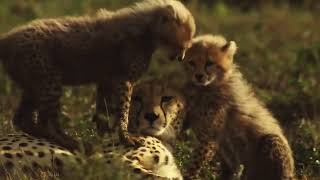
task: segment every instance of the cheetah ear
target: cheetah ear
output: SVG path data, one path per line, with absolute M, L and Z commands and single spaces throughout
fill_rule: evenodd
M 230 70 L 230 66 L 231 67 L 233 63 L 233 59 L 237 49 L 237 46 L 235 42 L 233 41 L 229 41 L 228 43 L 221 47 L 221 51 L 224 53 L 225 53 L 224 59 L 222 63 L 223 68 L 226 70 Z
M 176 13 L 173 6 L 171 5 L 167 5 L 165 8 L 168 14 L 169 15 L 173 17 L 176 17 Z
M 221 51 L 226 53 L 231 57 L 233 57 L 235 54 L 237 50 L 237 46 L 235 42 L 233 41 L 229 41 L 228 43 L 221 47 Z

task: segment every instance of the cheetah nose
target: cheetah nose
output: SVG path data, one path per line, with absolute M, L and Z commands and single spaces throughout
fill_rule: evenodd
M 154 113 L 145 113 L 144 118 L 150 122 L 151 124 L 160 117 L 158 116 L 160 115 L 157 115 Z
M 203 74 L 195 74 L 195 79 L 196 77 L 197 81 L 201 82 L 204 76 Z

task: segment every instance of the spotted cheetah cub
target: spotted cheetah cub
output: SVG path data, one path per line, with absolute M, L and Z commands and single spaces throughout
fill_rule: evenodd
M 257 180 L 289 180 L 294 179 L 294 162 L 291 149 L 277 121 L 265 107 L 262 102 L 258 100 L 250 86 L 243 77 L 233 59 L 237 48 L 236 43 L 232 41 L 228 42 L 221 36 L 204 35 L 193 39 L 192 46 L 187 52 L 184 63 L 187 75 L 190 82 L 186 87 L 186 93 L 188 97 L 189 107 L 186 119 L 186 123 L 193 129 L 201 145 L 193 151 L 191 165 L 186 174 L 186 179 L 195 179 L 199 178 L 200 169 L 209 162 L 217 151 L 223 151 L 227 147 L 233 154 L 226 154 L 225 159 L 231 158 L 231 162 L 237 166 L 243 164 L 245 168 L 240 179 Z
M 58 121 L 60 110 L 60 100 L 63 85 L 83 85 L 92 83 L 97 85 L 97 114 L 105 113 L 105 104 L 113 104 L 111 96 L 118 97 L 119 112 L 115 112 L 119 120 L 121 129 L 120 134 L 124 142 L 134 144 L 134 137 L 130 136 L 127 130 L 130 105 L 133 85 L 148 67 L 153 53 L 158 49 L 162 49 L 168 59 L 182 59 L 187 48 L 195 32 L 195 25 L 194 18 L 186 7 L 180 2 L 176 0 L 145 0 L 130 6 L 113 12 L 107 11 L 101 12 L 94 16 L 70 17 L 36 20 L 0 36 L 0 59 L 10 77 L 22 88 L 23 92 L 20 103 L 13 119 L 13 124 L 24 132 L 34 136 L 48 139 L 68 148 L 73 149 L 77 148 L 77 142 L 64 133 Z M 103 120 L 96 115 L 94 119 L 97 123 L 99 134 L 104 132 Z M 34 118 L 34 113 L 38 113 L 38 120 Z

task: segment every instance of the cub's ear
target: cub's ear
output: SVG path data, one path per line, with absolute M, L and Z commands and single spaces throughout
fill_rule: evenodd
M 172 17 L 176 17 L 176 13 L 173 6 L 171 5 L 167 5 L 165 8 L 166 11 L 168 15 L 170 15 Z
M 221 46 L 221 51 L 225 52 L 226 53 L 230 56 L 233 57 L 237 50 L 237 46 L 235 42 L 233 41 L 229 41 L 229 42 L 222 47 Z
M 169 5 L 165 6 L 162 10 L 160 14 L 160 21 L 163 23 L 165 23 L 175 18 L 176 16 L 176 14 L 173 6 L 172 5 Z
M 237 50 L 237 46 L 235 42 L 233 41 L 229 41 L 229 42 L 225 44 L 225 45 L 221 47 L 221 50 L 224 54 L 225 52 L 225 57 L 223 61 L 222 66 L 223 66 L 225 70 L 229 70 L 230 69 L 232 64 L 233 64 L 233 58 Z

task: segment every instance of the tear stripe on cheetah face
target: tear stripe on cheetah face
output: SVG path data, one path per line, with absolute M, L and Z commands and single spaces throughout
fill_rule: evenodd
M 129 130 L 135 132 L 139 134 L 144 134 L 157 137 L 161 139 L 166 142 L 174 140 L 181 130 L 186 111 L 185 109 L 186 103 L 184 97 L 174 88 L 172 86 L 166 85 L 160 82 L 152 81 L 154 82 L 144 83 L 136 86 L 133 95 L 130 117 Z
M 108 164 L 115 166 L 127 166 L 133 173 L 143 177 L 147 177 L 155 179 L 181 179 L 181 174 L 175 163 L 174 158 L 170 151 L 163 145 L 161 141 L 153 137 L 140 137 L 139 139 L 142 145 L 138 147 L 130 147 L 121 145 L 117 135 L 114 139 L 108 139 L 103 147 L 88 159 L 76 152 L 74 153 L 69 151 L 64 148 L 51 143 L 43 139 L 35 138 L 31 136 L 23 134 L 11 134 L 2 137 L 0 140 L 0 177 L 7 175 L 10 175 L 15 172 L 25 173 L 36 177 L 40 176 L 39 172 L 46 172 L 59 173 L 59 175 L 67 174 L 73 171 L 79 164 L 83 164 L 87 162 L 101 160 Z

